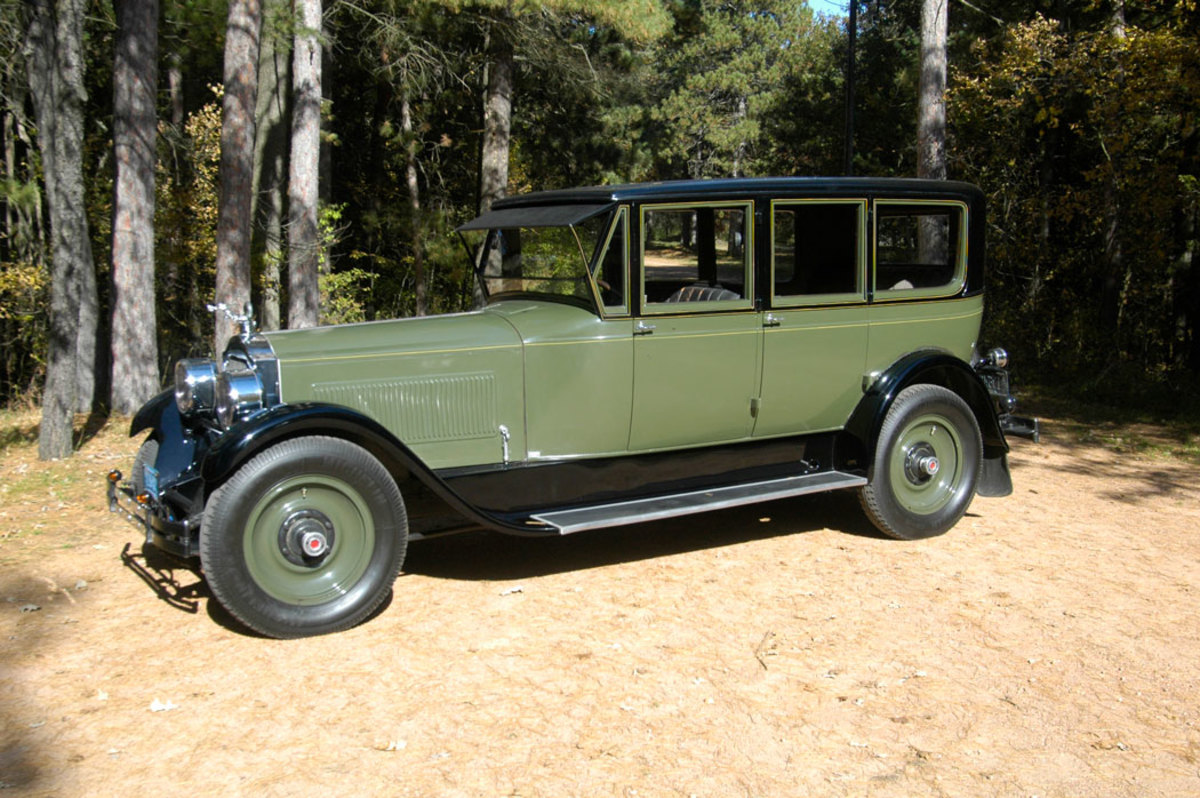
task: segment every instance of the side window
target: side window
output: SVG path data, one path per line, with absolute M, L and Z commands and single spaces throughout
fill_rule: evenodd
M 732 309 L 750 307 L 751 281 L 750 203 L 739 203 L 734 205 L 645 207 L 642 213 L 642 272 L 644 302 L 650 312 L 678 312 L 689 309 Z M 703 305 L 696 308 L 679 307 L 682 303 Z
M 814 304 L 859 301 L 863 299 L 862 234 L 865 211 L 865 201 L 777 203 L 773 209 L 772 240 L 773 265 L 772 286 L 774 303 L 780 305 Z
M 626 288 L 628 269 L 628 212 L 626 208 L 621 208 L 613 225 L 608 239 L 604 244 L 603 251 L 593 264 L 593 277 L 603 308 L 608 315 L 621 315 L 629 312 Z
M 953 293 L 961 286 L 965 272 L 965 208 L 957 204 L 879 202 L 876 208 L 874 287 L 880 298 L 915 296 L 935 296 Z

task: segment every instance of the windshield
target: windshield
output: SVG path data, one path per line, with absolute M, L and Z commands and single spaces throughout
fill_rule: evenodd
M 607 228 L 610 214 L 604 213 L 571 225 L 497 228 L 490 231 L 468 230 L 462 232 L 476 258 L 476 262 L 487 296 L 512 293 L 528 293 L 578 298 L 592 303 L 593 295 L 588 276 L 588 268 L 603 234 Z

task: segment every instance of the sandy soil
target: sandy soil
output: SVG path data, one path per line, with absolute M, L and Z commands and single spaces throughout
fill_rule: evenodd
M 0 499 L 0 786 L 6 794 L 524 796 L 725 796 L 872 795 L 1131 796 L 1200 794 L 1200 467 L 1179 459 L 1118 454 L 1101 441 L 1084 443 L 1051 422 L 1041 446 L 1018 442 L 1011 458 L 1017 492 L 1007 499 L 977 499 L 961 525 L 940 539 L 905 544 L 874 536 L 849 492 L 546 541 L 475 534 L 414 544 L 390 602 L 370 622 L 341 635 L 293 642 L 263 640 L 241 632 L 189 570 L 149 571 L 172 591 L 166 601 L 121 556 L 128 543 L 140 554 L 136 530 L 105 511 L 99 477 L 114 464 L 127 468 L 134 446 L 113 431 L 90 441 L 68 475 L 61 465 L 45 469 L 45 503 Z M 25 448 L 0 454 L 0 481 L 11 485 L 41 473 Z

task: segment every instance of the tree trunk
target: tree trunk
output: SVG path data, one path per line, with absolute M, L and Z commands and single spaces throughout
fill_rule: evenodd
M 251 216 L 257 85 L 257 67 L 262 14 L 259 0 L 230 0 L 224 56 L 224 83 L 216 262 L 216 299 L 239 313 L 250 300 Z M 219 354 L 237 329 L 222 313 L 216 313 L 214 348 Z
M 156 114 L 158 0 L 118 0 L 116 9 L 118 25 L 114 68 L 113 131 L 115 169 L 112 244 L 112 410 L 129 415 L 158 392 L 159 383 L 155 297 L 154 220 L 157 119 Z
M 921 64 L 918 111 L 918 159 L 917 172 L 919 177 L 943 180 L 947 175 L 945 155 L 946 126 L 945 95 L 947 80 L 947 0 L 922 0 L 921 23 Z
M 480 190 L 479 213 L 483 213 L 490 209 L 493 202 L 505 196 L 507 190 L 511 131 L 514 62 L 513 46 L 502 31 L 493 31 L 489 54 L 487 87 L 484 98 L 484 123 L 480 171 Z M 496 257 L 483 267 L 489 275 L 498 275 L 500 266 Z M 474 299 L 475 308 L 484 305 L 482 287 L 476 284 Z
M 280 329 L 281 324 L 281 264 L 283 260 L 283 224 L 286 158 L 288 143 L 287 103 L 290 80 L 290 43 L 273 20 L 280 19 L 288 8 L 284 0 L 267 0 L 268 6 L 265 20 L 259 66 L 259 82 L 256 117 L 257 122 L 254 199 L 255 203 L 255 251 L 261 253 L 262 274 L 261 325 L 264 330 Z
M 299 12 L 293 58 L 293 109 L 288 198 L 289 202 L 289 279 L 288 326 L 293 329 L 315 326 L 319 321 L 320 306 L 319 287 L 319 272 L 321 257 L 318 210 L 319 205 L 320 134 L 322 87 L 321 0 L 299 0 L 297 4 Z
M 185 118 L 184 108 L 183 87 L 182 57 L 178 51 L 170 53 L 168 57 L 167 77 L 168 83 L 168 98 L 171 111 L 171 125 L 177 132 L 182 132 Z
M 39 458 L 50 459 L 69 456 L 73 448 L 73 412 L 81 406 L 91 406 L 98 299 L 85 209 L 82 165 L 84 99 L 82 40 L 85 3 L 81 0 L 30 0 L 25 52 L 30 88 L 38 124 L 38 135 L 50 212 L 51 240 L 51 302 L 48 336 L 47 369 L 39 443 Z
M 946 128 L 945 96 L 947 80 L 947 0 L 922 0 L 921 23 L 921 66 L 918 105 L 918 177 L 945 181 L 947 175 L 945 152 Z M 924 263 L 944 263 L 948 256 L 948 231 L 936 217 L 922 217 L 918 229 L 919 259 Z
M 406 85 L 401 97 L 401 123 L 406 150 L 406 182 L 409 194 L 415 291 L 415 316 L 423 316 L 428 314 L 427 291 L 423 256 L 424 248 L 416 152 L 417 144 L 414 138 L 414 127 L 408 90 Z
M 1121 164 L 1113 159 L 1106 148 L 1101 148 L 1106 157 L 1107 172 L 1104 185 L 1104 223 L 1103 236 L 1105 272 L 1101 289 L 1100 319 L 1103 331 L 1113 335 L 1113 345 L 1120 347 L 1119 337 L 1123 321 L 1125 304 L 1132 275 L 1129 264 L 1124 257 L 1122 241 L 1122 219 L 1121 200 L 1118 181 Z M 1109 21 L 1109 32 L 1123 49 L 1126 36 L 1123 0 L 1116 0 Z M 1123 69 L 1118 67 L 1115 77 L 1116 89 L 1118 93 L 1125 91 Z M 1120 53 L 1123 64 L 1124 53 Z

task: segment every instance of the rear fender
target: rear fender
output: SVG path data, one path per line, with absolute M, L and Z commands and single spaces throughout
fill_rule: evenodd
M 1003 490 L 1004 477 L 993 473 L 999 467 L 1007 477 L 1006 454 L 1009 449 L 987 387 L 970 365 L 948 353 L 937 351 L 913 352 L 900 359 L 873 380 L 844 429 L 861 447 L 868 460 L 868 469 L 872 466 L 875 444 L 888 411 L 901 391 L 914 384 L 935 384 L 951 390 L 965 401 L 975 416 L 982 435 L 985 461 L 1000 461 L 984 470 L 993 472 L 979 491 L 984 495 L 1005 495 L 993 492 Z

